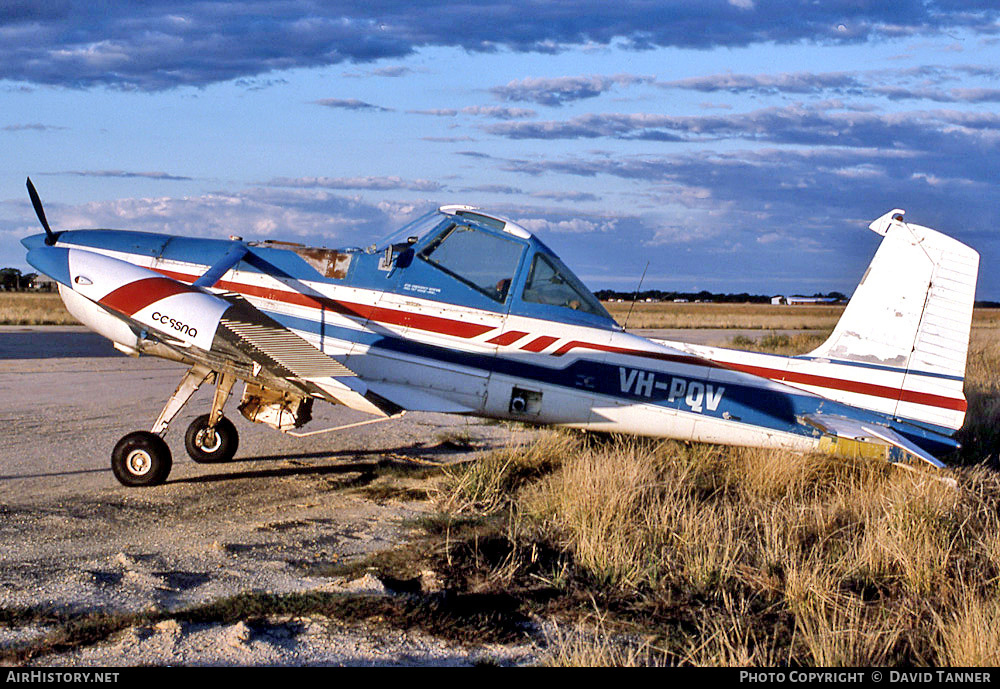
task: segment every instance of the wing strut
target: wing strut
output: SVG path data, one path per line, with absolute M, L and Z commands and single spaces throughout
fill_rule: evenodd
M 211 288 L 220 280 L 222 276 L 237 264 L 247 253 L 249 249 L 246 245 L 240 242 L 234 242 L 230 249 L 200 277 L 192 284 L 196 287 L 207 288 Z

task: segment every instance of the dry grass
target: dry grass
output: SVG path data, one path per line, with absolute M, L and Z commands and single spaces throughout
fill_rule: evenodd
M 816 334 L 801 333 L 793 335 L 771 333 L 757 337 L 748 337 L 744 335 L 737 335 L 730 340 L 727 346 L 731 348 L 762 352 L 787 356 L 802 354 L 812 351 L 824 343 L 832 331 L 823 331 Z
M 522 450 L 508 448 L 453 473 L 438 502 L 467 516 L 489 512 L 498 537 L 509 543 L 502 562 L 480 561 L 479 587 L 529 591 L 541 581 L 569 601 L 582 599 L 583 617 L 600 623 L 566 628 L 552 636 L 546 663 L 586 665 L 680 664 L 742 666 L 996 665 L 1000 660 L 1000 477 L 993 468 L 1000 445 L 1000 381 L 1000 351 L 995 330 L 981 325 L 974 331 L 967 381 L 970 409 L 965 436 L 972 439 L 956 460 L 957 489 L 926 474 L 901 471 L 886 463 L 766 450 L 555 433 Z
M 0 292 L 0 325 L 75 325 L 79 322 L 66 311 L 58 293 Z
M 636 303 L 628 320 L 628 329 L 673 328 L 703 328 L 781 330 L 832 330 L 844 309 L 845 305 L 809 305 L 781 306 L 765 304 L 664 303 Z M 973 328 L 1000 328 L 1000 309 L 978 308 L 974 310 Z M 604 306 L 619 323 L 624 323 L 631 305 L 626 302 L 605 302 Z
M 663 303 L 636 303 L 628 320 L 628 329 L 663 328 L 710 328 L 778 330 L 817 329 L 832 329 L 844 309 L 843 305 L 831 306 L 814 305 L 806 306 L 777 306 L 765 304 Z M 624 323 L 631 305 L 624 302 L 604 302 L 605 307 L 619 323 Z
M 540 542 L 565 553 L 572 569 L 548 582 L 567 591 L 583 586 L 597 595 L 625 598 L 640 614 L 623 616 L 654 639 L 654 655 L 602 632 L 589 638 L 576 633 L 554 640 L 553 664 L 627 664 L 665 661 L 703 665 L 790 664 L 833 666 L 913 664 L 993 664 L 1000 639 L 1000 557 L 1000 478 L 983 468 L 963 470 L 958 491 L 932 478 L 894 470 L 888 465 L 763 450 L 647 442 L 623 438 L 596 446 L 579 437 L 572 446 L 561 434 L 558 442 L 527 448 L 535 456 L 526 466 L 536 468 L 540 451 L 556 469 L 511 491 L 506 501 L 511 515 L 501 528 L 526 553 Z M 504 562 L 503 588 L 517 581 L 516 568 L 530 566 L 526 555 L 521 563 Z M 676 606 L 680 600 L 691 608 L 674 612 L 665 624 L 652 612 Z M 517 462 L 507 453 L 503 466 Z M 498 510 L 495 496 L 487 502 Z

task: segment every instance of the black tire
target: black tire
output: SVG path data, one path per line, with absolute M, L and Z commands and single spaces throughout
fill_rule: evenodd
M 147 431 L 137 431 L 124 436 L 116 445 L 113 451 L 111 464 L 114 475 L 121 484 L 131 487 L 139 487 L 160 485 L 165 481 L 172 467 L 172 457 L 168 446 L 160 436 Z
M 185 446 L 190 457 L 197 463 L 220 463 L 230 461 L 235 455 L 238 448 L 238 433 L 234 424 L 228 419 L 224 417 L 216 424 L 215 429 L 216 443 L 211 447 L 204 447 L 204 436 L 208 426 L 209 414 L 198 417 L 191 423 L 185 434 Z

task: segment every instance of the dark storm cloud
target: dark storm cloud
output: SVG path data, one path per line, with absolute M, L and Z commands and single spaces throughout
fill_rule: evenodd
M 401 58 L 427 46 L 459 47 L 471 51 L 515 50 L 556 53 L 570 45 L 618 43 L 636 49 L 664 46 L 706 48 L 764 43 L 856 43 L 882 37 L 940 34 L 959 29 L 995 34 L 999 10 L 992 0 L 903 0 L 891 3 L 870 3 L 851 0 L 663 0 L 617 3 L 595 0 L 566 3 L 519 0 L 439 1 L 432 4 L 398 0 L 312 2 L 308 0 L 256 0 L 237 3 L 153 0 L 141 3 L 70 0 L 17 0 L 0 4 L 0 79 L 83 88 L 101 85 L 152 91 L 184 85 L 198 86 L 286 69 Z

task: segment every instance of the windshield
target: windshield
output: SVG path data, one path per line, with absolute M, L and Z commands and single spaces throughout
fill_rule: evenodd
M 406 243 L 409 237 L 416 237 L 420 239 L 449 218 L 436 209 L 424 214 L 397 230 L 379 240 L 376 244 L 376 248 L 380 250 L 392 244 Z
M 525 247 L 522 243 L 462 224 L 453 223 L 418 254 L 422 259 L 471 286 L 498 302 L 505 301 Z

